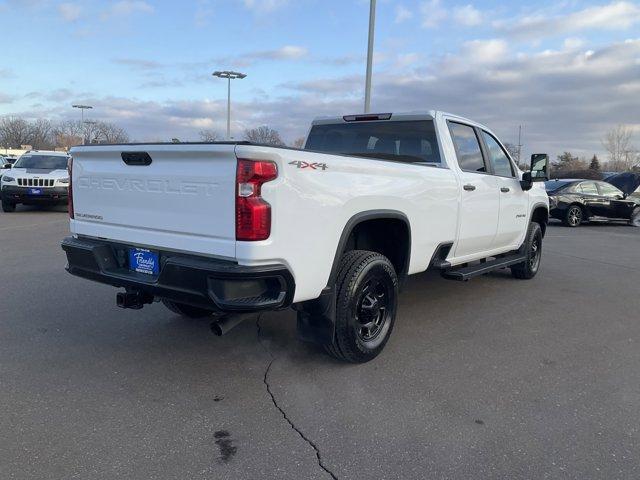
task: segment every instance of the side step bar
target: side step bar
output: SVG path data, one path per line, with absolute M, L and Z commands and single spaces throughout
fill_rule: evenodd
M 490 261 L 482 262 L 476 265 L 457 268 L 455 267 L 442 271 L 441 275 L 447 279 L 461 281 L 466 281 L 474 277 L 526 261 L 526 255 L 524 254 L 518 253 L 494 259 Z

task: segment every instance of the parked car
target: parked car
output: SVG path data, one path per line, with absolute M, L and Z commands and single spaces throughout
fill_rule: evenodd
M 606 182 L 583 179 L 558 179 L 545 182 L 545 187 L 549 196 L 550 214 L 553 218 L 561 220 L 566 226 L 575 227 L 586 221 L 595 220 L 624 220 L 635 226 L 640 226 L 640 200 L 632 198 L 614 186 Z
M 3 212 L 14 212 L 17 204 L 36 205 L 51 205 L 66 204 L 68 199 L 68 193 L 69 177 L 67 167 L 69 156 L 65 153 L 50 151 L 29 151 L 21 156 L 16 162 L 11 169 L 0 178 L 0 194 Z
M 7 158 L 1 155 L 0 156 L 0 179 L 6 171 L 10 169 L 11 169 L 12 165 L 8 160 Z
M 510 268 L 514 278 L 531 279 L 539 270 L 548 215 L 548 198 L 540 181 L 547 180 L 548 155 L 534 155 L 532 171 L 520 172 L 500 141 L 487 127 L 457 116 L 433 111 L 419 114 L 367 114 L 315 120 L 303 150 L 239 142 L 78 146 L 71 149 L 70 228 L 73 235 L 62 242 L 71 274 L 126 289 L 115 297 L 119 307 L 138 309 L 158 298 L 172 311 L 188 317 L 219 315 L 212 327 L 221 335 L 241 320 L 237 314 L 294 307 L 298 314 L 298 332 L 302 339 L 321 343 L 336 359 L 364 363 L 379 354 L 389 338 L 395 321 L 399 287 L 408 275 L 434 268 L 450 279 L 466 280 L 499 268 Z

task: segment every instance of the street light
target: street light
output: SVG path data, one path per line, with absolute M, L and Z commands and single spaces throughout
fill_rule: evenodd
M 84 122 L 84 110 L 89 109 L 93 109 L 93 106 L 87 105 L 77 104 L 72 105 L 73 108 L 77 108 L 81 110 L 81 117 L 83 124 Z
M 232 79 L 244 79 L 247 75 L 239 72 L 229 71 L 215 71 L 212 75 L 219 78 L 226 78 L 228 81 L 228 91 L 227 114 L 227 139 L 231 139 L 230 130 L 230 121 L 231 115 L 230 111 L 231 107 L 230 98 L 230 83 Z
M 370 0 L 369 30 L 368 39 L 367 64 L 365 87 L 365 98 L 364 113 L 370 113 L 371 95 L 371 88 L 372 66 L 373 56 L 374 36 L 375 20 L 376 0 Z
M 84 129 L 84 110 L 89 109 L 93 109 L 93 106 L 80 104 L 74 104 L 73 103 L 72 108 L 77 108 L 81 110 L 81 122 Z M 86 139 L 84 133 L 83 135 L 83 144 L 87 143 L 86 142 Z

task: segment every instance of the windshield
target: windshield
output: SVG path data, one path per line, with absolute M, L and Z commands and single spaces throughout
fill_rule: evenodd
M 67 163 L 68 159 L 66 156 L 54 155 L 24 155 L 15 163 L 14 168 L 46 169 L 53 170 L 62 170 L 67 168 Z
M 433 120 L 422 120 L 418 121 L 384 121 L 320 125 L 313 125 L 304 149 L 326 153 L 332 153 L 379 158 L 390 160 L 410 162 L 437 163 L 441 162 L 439 149 Z
M 546 181 L 545 184 L 545 188 L 547 192 L 553 192 L 558 191 L 572 183 L 572 182 L 568 181 L 556 180 L 552 180 L 550 181 Z

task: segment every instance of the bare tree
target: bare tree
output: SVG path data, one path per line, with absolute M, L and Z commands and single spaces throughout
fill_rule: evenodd
M 218 140 L 219 136 L 217 132 L 213 130 L 209 129 L 204 129 L 199 132 L 199 136 L 202 142 L 214 142 Z
M 244 136 L 246 140 L 251 142 L 276 146 L 283 146 L 285 145 L 277 131 L 265 125 L 256 128 L 245 130 Z
M 5 117 L 0 120 L 0 144 L 6 148 L 20 148 L 21 145 L 29 144 L 31 132 L 31 128 L 28 122 L 22 118 L 14 117 Z
M 84 131 L 83 124 L 79 121 L 67 120 L 61 122 L 53 128 L 53 133 L 56 146 L 68 149 L 72 146 L 82 144 Z
M 623 125 L 618 125 L 607 133 L 602 143 L 609 155 L 609 161 L 606 168 L 613 171 L 623 171 L 630 170 L 640 161 L 640 157 L 637 148 L 631 144 L 632 131 L 630 127 Z
M 92 138 L 92 143 L 125 143 L 129 142 L 129 136 L 124 129 L 114 124 L 106 122 L 95 122 L 95 134 Z
M 50 149 L 54 147 L 55 143 L 51 121 L 44 119 L 38 119 L 30 124 L 30 129 L 29 136 L 30 134 L 29 144 L 35 149 Z
M 301 149 L 304 147 L 306 139 L 305 137 L 300 137 L 296 139 L 295 139 L 292 145 L 294 148 L 298 148 Z

